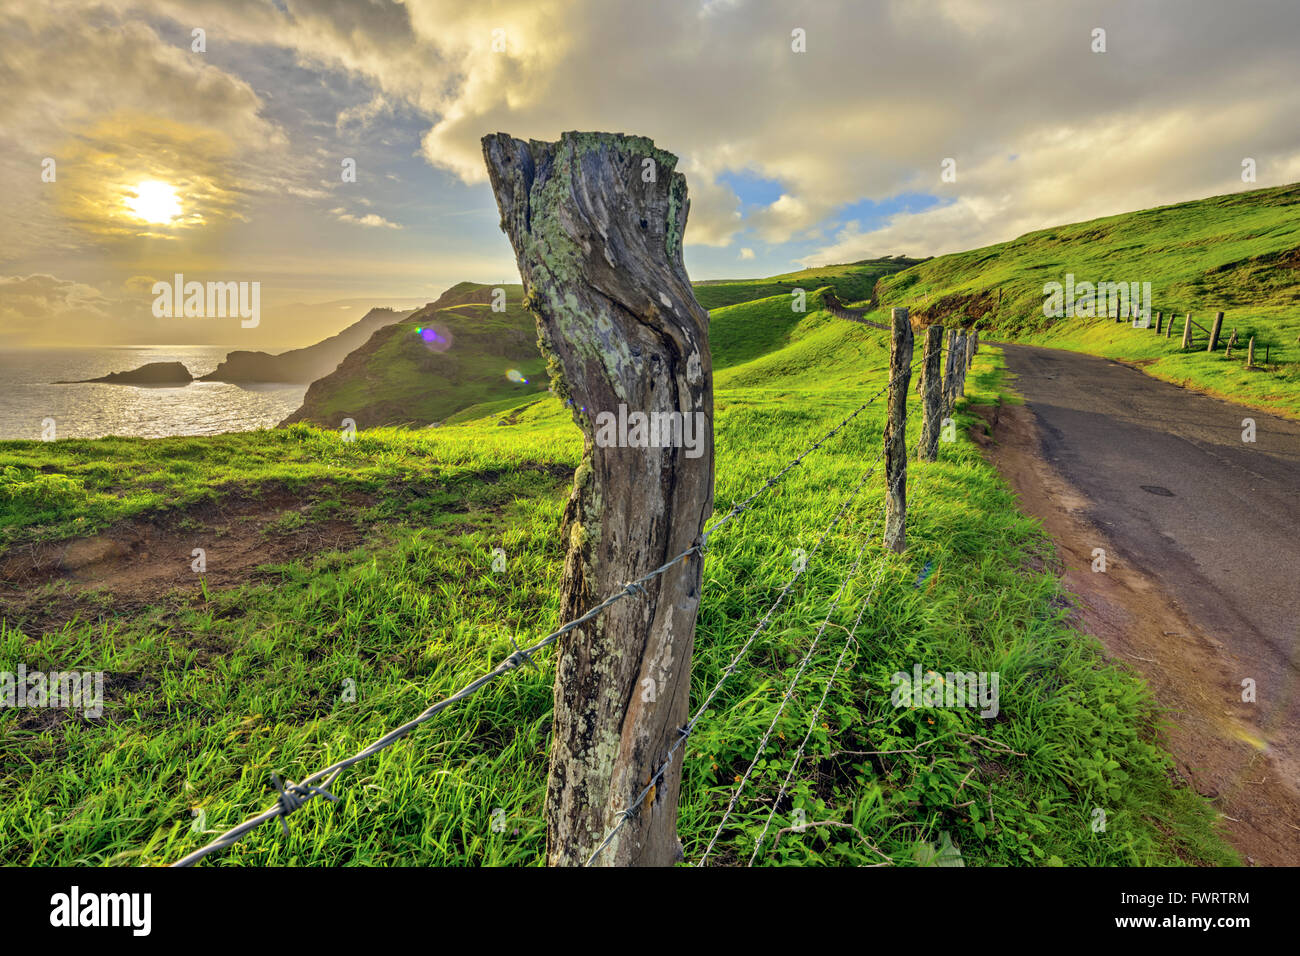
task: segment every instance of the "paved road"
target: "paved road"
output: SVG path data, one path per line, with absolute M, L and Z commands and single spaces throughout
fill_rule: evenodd
M 1041 427 L 1044 456 L 1089 500 L 1089 517 L 1132 559 L 1153 574 L 1167 594 L 1257 675 L 1262 724 L 1275 730 L 1274 743 L 1295 756 L 1294 738 L 1300 737 L 1300 424 L 1164 383 L 1113 361 L 1061 350 L 1002 345 L 1014 388 L 1024 396 Z M 1243 422 L 1248 417 L 1256 423 L 1256 442 L 1243 442 Z

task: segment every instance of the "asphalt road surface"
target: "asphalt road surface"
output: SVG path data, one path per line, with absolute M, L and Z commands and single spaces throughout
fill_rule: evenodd
M 1273 744 L 1295 756 L 1300 719 L 1300 424 L 1165 383 L 1116 362 L 1075 352 L 1001 344 L 1014 386 L 1039 420 L 1043 455 L 1088 501 L 1088 516 L 1128 557 L 1149 572 L 1186 613 L 1217 637 L 1258 682 L 1261 725 L 1272 728 Z M 1255 442 L 1243 441 L 1244 418 L 1255 421 Z

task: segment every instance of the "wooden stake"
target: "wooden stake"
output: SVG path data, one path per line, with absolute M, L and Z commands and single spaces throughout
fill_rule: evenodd
M 1224 316 L 1224 311 L 1217 312 L 1209 335 L 1209 340 L 1207 352 L 1213 352 L 1217 346 L 1223 320 Z
M 937 447 L 940 435 L 943 415 L 943 379 L 942 368 L 943 328 L 932 324 L 926 330 L 920 379 L 923 407 L 923 421 L 918 453 L 919 460 L 931 462 L 937 460 Z
M 904 551 L 906 535 L 906 406 L 913 349 L 913 336 L 907 308 L 893 308 L 892 313 L 892 329 L 890 355 L 890 384 L 888 392 L 887 420 L 883 438 L 886 488 L 885 546 L 897 552 Z

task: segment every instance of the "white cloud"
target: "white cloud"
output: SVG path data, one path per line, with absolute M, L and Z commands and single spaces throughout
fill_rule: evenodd
M 1092 54 L 1088 42 L 1098 14 L 1094 0 L 1030 4 L 1017 0 L 818 0 L 651 4 L 629 0 L 503 0 L 474 6 L 455 0 L 353 3 L 339 0 L 106 0 L 94 3 L 0 1 L 5 28 L 0 44 L 6 95 L 0 102 L 0 138 L 16 149 L 0 154 L 0 173 L 21 184 L 35 161 L 107 111 L 134 109 L 221 132 L 250 163 L 242 195 L 274 193 L 316 202 L 329 196 L 319 157 L 299 165 L 261 95 L 215 48 L 289 51 L 296 66 L 357 94 L 353 105 L 303 119 L 332 135 L 338 130 L 396 142 L 394 116 L 422 116 L 418 150 L 429 163 L 475 185 L 485 180 L 479 139 L 491 131 L 552 140 L 568 129 L 603 129 L 645 134 L 680 157 L 692 197 L 687 243 L 728 248 L 746 228 L 765 243 L 818 240 L 805 262 L 843 261 L 873 254 L 931 254 L 1006 239 L 1037 227 L 1238 189 L 1241 157 L 1258 160 L 1260 186 L 1300 177 L 1300 72 L 1295 55 L 1300 9 L 1291 3 L 1255 2 L 1248 13 L 1215 0 L 1162 0 L 1105 7 L 1110 53 Z M 19 190 L 4 224 L 0 252 L 17 243 L 60 242 L 36 190 Z M 875 226 L 839 222 L 838 211 L 865 198 L 883 203 L 907 193 L 937 194 L 945 204 Z M 781 184 L 781 198 L 745 216 L 723 173 L 742 170 Z M 176 40 L 197 23 L 207 28 L 210 56 L 197 55 Z M 335 213 L 347 225 L 401 228 L 375 213 L 360 215 Z M 791 25 L 807 29 L 809 54 L 790 52 Z M 940 160 L 958 159 L 957 183 L 939 182 Z M 506 30 L 506 52 L 491 51 L 495 28 Z
M 360 217 L 338 210 L 334 210 L 339 221 L 371 228 L 381 228 L 402 229 L 401 225 L 386 219 L 373 212 Z

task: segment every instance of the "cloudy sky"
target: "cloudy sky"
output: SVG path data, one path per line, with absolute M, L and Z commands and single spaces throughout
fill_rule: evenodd
M 209 342 L 243 348 L 285 348 L 318 340 L 360 316 L 363 305 L 426 302 L 457 280 L 518 281 L 483 169 L 479 140 L 488 131 L 550 140 L 569 128 L 642 133 L 680 157 L 693 201 L 685 257 L 694 279 L 761 275 L 873 256 L 939 254 L 1005 240 L 1037 228 L 1192 198 L 1300 180 L 1300 5 L 1291 0 L 1093 0 L 817 0 L 406 0 L 107 0 L 103 2 L 0 0 L 0 172 L 5 182 L 0 220 L 0 346 Z M 262 324 L 244 330 L 237 319 L 156 319 L 151 284 L 179 272 L 188 280 L 261 282 Z M 1244 158 L 1255 160 L 1256 184 L 1241 182 Z M 346 160 L 355 160 L 356 182 L 343 181 Z

